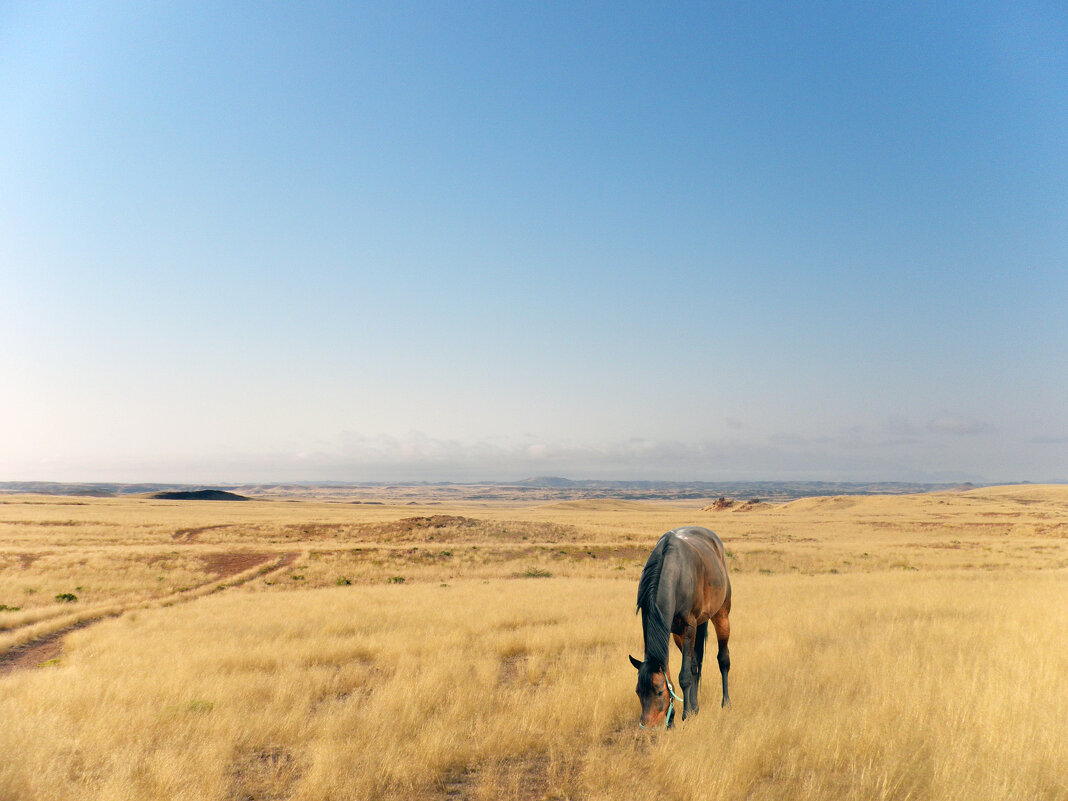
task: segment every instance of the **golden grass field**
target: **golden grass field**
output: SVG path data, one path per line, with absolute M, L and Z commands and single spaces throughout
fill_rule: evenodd
M 821 498 L 708 512 L 702 503 L 595 501 L 404 506 L 293 501 L 207 502 L 0 495 L 0 801 L 48 799 L 951 799 L 1068 799 L 1068 486 L 1018 486 L 926 495 Z M 701 714 L 668 732 L 640 732 L 630 654 L 642 655 L 641 628 L 633 609 L 640 568 L 660 533 L 683 524 L 708 525 L 725 540 L 733 583 L 731 709 L 720 710 L 716 660 L 707 661 Z

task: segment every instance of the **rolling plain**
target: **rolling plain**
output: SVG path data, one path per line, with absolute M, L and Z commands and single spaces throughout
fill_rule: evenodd
M 516 501 L 257 499 L 239 502 L 0 495 L 0 801 L 60 799 L 902 799 L 1068 799 L 1068 486 L 1023 485 L 915 495 L 819 497 L 774 504 L 628 500 Z M 668 731 L 640 732 L 630 655 L 642 656 L 641 625 L 633 610 L 640 568 L 661 532 L 685 524 L 707 525 L 724 539 L 733 586 L 731 708 L 720 710 L 716 662 L 707 662 L 701 714 Z

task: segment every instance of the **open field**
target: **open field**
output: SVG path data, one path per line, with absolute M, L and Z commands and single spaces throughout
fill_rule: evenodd
M 292 501 L 207 502 L 19 496 L 0 496 L 0 799 L 623 799 L 1068 799 L 1068 487 L 1025 486 L 925 495 L 821 498 L 702 511 L 703 503 L 590 500 L 551 503 L 363 504 Z M 638 574 L 658 535 L 691 522 L 715 529 L 727 545 L 733 585 L 731 710 L 719 710 L 714 660 L 702 692 L 703 712 L 670 732 L 639 733 L 629 653 L 642 653 L 640 621 L 633 613 Z

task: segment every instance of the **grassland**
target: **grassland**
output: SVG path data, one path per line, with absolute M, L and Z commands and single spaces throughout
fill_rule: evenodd
M 629 799 L 1068 799 L 1068 487 L 1008 487 L 929 495 L 821 498 L 704 512 L 701 504 L 612 501 L 406 505 L 263 501 L 232 503 L 0 496 L 0 672 L 0 755 L 0 799 Z M 715 679 L 705 683 L 702 714 L 669 732 L 639 732 L 628 652 L 641 655 L 641 629 L 632 607 L 640 567 L 660 532 L 688 522 L 713 527 L 728 545 L 734 591 L 731 710 L 718 710 Z M 33 645 L 50 636 L 56 647 L 35 662 Z

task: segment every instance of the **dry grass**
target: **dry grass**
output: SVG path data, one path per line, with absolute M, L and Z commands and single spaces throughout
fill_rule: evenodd
M 945 799 L 1068 799 L 1068 681 L 1068 488 L 1009 488 L 930 496 L 807 500 L 769 508 L 710 512 L 672 504 L 593 502 L 543 506 L 387 507 L 310 503 L 195 504 L 91 499 L 71 511 L 62 499 L 0 499 L 0 605 L 22 586 L 59 587 L 84 553 L 101 590 L 97 600 L 128 611 L 69 634 L 61 657 L 45 667 L 0 675 L 0 799 L 163 799 L 510 798 Z M 628 652 L 641 655 L 640 621 L 632 614 L 637 573 L 660 532 L 690 521 L 717 529 L 733 555 L 732 710 L 720 711 L 714 663 L 703 691 L 703 713 L 669 733 L 639 733 Z M 242 551 L 302 555 L 266 576 L 248 569 L 220 593 L 205 558 Z M 128 566 L 176 549 L 171 568 L 204 580 L 194 592 L 162 594 Z M 460 517 L 437 527 L 400 521 L 435 515 Z M 12 637 L 29 629 L 9 612 L 0 612 Z

